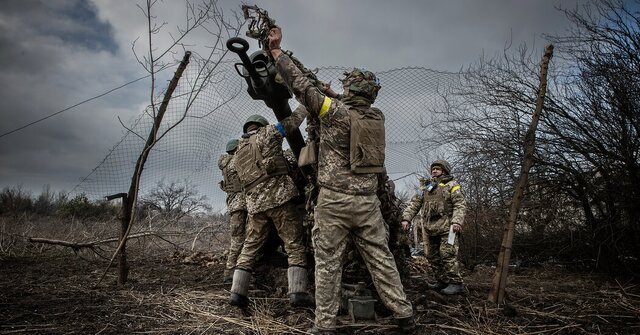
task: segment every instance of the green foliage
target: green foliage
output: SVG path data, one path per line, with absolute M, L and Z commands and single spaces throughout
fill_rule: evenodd
M 5 187 L 0 194 L 0 214 L 5 215 L 18 215 L 22 213 L 29 212 L 33 209 L 33 201 L 29 192 L 23 190 L 21 185 L 13 187 Z
M 82 220 L 105 220 L 110 219 L 117 215 L 119 211 L 118 208 L 105 201 L 90 201 L 85 194 L 80 194 L 69 200 L 62 200 L 59 204 L 56 212 L 59 217 L 64 218 L 74 218 Z
M 75 218 L 83 221 L 90 220 L 108 220 L 118 215 L 120 208 L 105 201 L 92 201 L 84 194 L 80 194 L 70 199 L 66 193 L 62 192 L 56 194 L 50 190 L 48 185 L 44 186 L 40 195 L 34 198 L 30 192 L 23 190 L 22 185 L 11 187 L 5 187 L 0 193 L 0 215 L 9 216 L 14 216 L 34 214 L 42 216 L 51 216 L 55 215 L 61 218 L 66 219 Z

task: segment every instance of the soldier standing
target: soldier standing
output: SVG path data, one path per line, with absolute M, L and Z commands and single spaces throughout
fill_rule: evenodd
M 299 193 L 288 172 L 288 163 L 283 154 L 282 145 L 284 136 L 298 127 L 304 118 L 304 115 L 297 114 L 271 126 L 266 119 L 259 115 L 253 115 L 248 118 L 243 127 L 244 135 L 234 156 L 233 163 L 245 192 L 248 215 L 246 238 L 234 272 L 230 298 L 230 304 L 244 308 L 248 304 L 247 293 L 256 256 L 268 236 L 270 224 L 269 220 L 273 221 L 279 236 L 283 240 L 288 259 L 288 278 L 290 302 L 294 306 L 308 306 L 313 304 L 313 299 L 307 292 L 306 256 L 303 241 L 302 223 L 297 216 L 293 199 Z
M 378 180 L 377 174 L 384 171 L 384 116 L 380 110 L 372 107 L 380 86 L 374 74 L 368 71 L 355 69 L 343 80 L 344 93 L 341 100 L 329 98 L 336 93 L 324 93 L 314 86 L 293 62 L 289 56 L 281 51 L 280 44 L 282 37 L 280 27 L 271 28 L 269 36 L 269 50 L 285 83 L 312 117 L 320 119 L 320 140 L 317 183 L 320 187 L 315 212 L 315 225 L 311 231 L 315 255 L 316 300 L 315 325 L 311 331 L 317 334 L 336 334 L 336 317 L 339 308 L 343 258 L 348 239 L 352 239 L 366 263 L 380 298 L 398 321 L 401 329 L 409 333 L 415 327 L 411 302 L 407 300 L 393 256 L 389 249 L 386 230 L 380 209 L 380 203 L 376 195 Z
M 247 214 L 245 199 L 240 180 L 234 167 L 231 163 L 234 154 L 238 146 L 239 139 L 231 139 L 226 146 L 226 153 L 219 158 L 218 165 L 223 175 L 223 181 L 220 182 L 221 189 L 227 193 L 226 203 L 229 215 L 229 219 L 231 238 L 227 259 L 226 266 L 223 274 L 225 283 L 231 283 L 233 272 L 238 257 L 241 251 L 245 237 Z
M 427 181 L 422 181 L 419 191 L 413 196 L 402 216 L 402 225 L 404 230 L 408 230 L 412 219 L 422 208 L 422 223 L 425 227 L 428 237 L 428 243 L 427 258 L 432 268 L 437 281 L 433 284 L 428 284 L 429 288 L 435 290 L 441 290 L 441 293 L 449 295 L 464 293 L 463 281 L 460 272 L 458 258 L 459 243 L 456 235 L 450 244 L 449 233 L 456 234 L 461 233 L 466 210 L 466 204 L 460 185 L 451 174 L 451 166 L 446 160 L 436 160 L 431 165 L 431 179 Z

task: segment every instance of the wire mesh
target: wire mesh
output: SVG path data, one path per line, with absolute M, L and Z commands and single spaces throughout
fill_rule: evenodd
M 218 157 L 223 154 L 228 140 L 242 136 L 242 126 L 247 117 L 253 114 L 261 114 L 271 122 L 277 122 L 273 112 L 261 101 L 254 100 L 248 95 L 246 82 L 237 74 L 231 62 L 221 62 L 208 78 L 202 79 L 203 61 L 194 55 L 178 84 L 162 121 L 161 132 L 175 126 L 155 145 L 146 162 L 140 185 L 140 194 L 144 195 L 161 181 L 167 182 L 188 180 L 197 186 L 200 194 L 206 195 L 213 209 L 217 211 L 224 211 L 226 194 L 217 186 L 222 177 L 217 165 Z M 427 126 L 432 116 L 430 111 L 443 108 L 446 97 L 460 82 L 460 74 L 435 71 L 420 67 L 413 67 L 377 72 L 382 88 L 374 105 L 385 113 L 387 150 L 385 163 L 390 177 L 397 180 L 416 174 L 423 174 L 432 149 L 422 145 L 431 134 Z M 127 192 L 136 162 L 143 148 L 153 123 L 152 108 L 147 108 L 128 126 L 129 130 L 104 158 L 74 189 L 71 193 L 83 193 L 94 200 L 110 194 Z M 337 67 L 325 67 L 317 70 L 318 79 L 328 82 L 332 82 L 335 90 L 347 68 Z M 398 184 L 400 188 L 415 184 L 416 178 L 406 178 L 406 182 Z M 292 110 L 299 104 L 292 98 L 289 102 Z M 203 87 L 199 92 L 194 92 L 194 88 Z M 301 128 L 304 136 L 304 124 Z

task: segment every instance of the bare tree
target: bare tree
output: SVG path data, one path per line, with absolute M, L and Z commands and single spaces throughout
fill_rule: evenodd
M 640 193 L 638 186 L 640 182 L 640 13 L 637 9 L 640 1 L 603 0 L 593 2 L 590 6 L 565 11 L 568 18 L 574 23 L 574 27 L 567 35 L 551 37 L 560 50 L 562 56 L 570 64 L 565 71 L 562 88 L 549 107 L 549 117 L 545 122 L 546 135 L 542 140 L 545 146 L 545 155 L 540 157 L 541 163 L 555 168 L 557 181 L 581 206 L 594 246 L 592 253 L 598 269 L 610 271 L 616 266 L 627 266 L 622 260 L 629 257 L 637 259 L 640 255 L 637 246 L 640 241 Z
M 522 244 L 514 246 L 514 252 L 546 258 L 565 259 L 569 261 L 596 259 L 594 265 L 598 270 L 609 271 L 622 266 L 635 266 L 628 260 L 638 259 L 640 252 L 636 247 L 640 241 L 640 189 L 640 99 L 640 12 L 634 10 L 639 4 L 615 0 L 593 1 L 587 6 L 564 11 L 574 26 L 566 35 L 549 37 L 556 47 L 546 101 L 537 135 L 537 145 L 528 185 L 524 194 L 522 211 L 517 223 L 520 232 L 527 235 Z M 475 234 L 485 245 L 478 250 L 492 255 L 498 251 L 492 245 L 506 218 L 509 198 L 514 192 L 516 178 L 522 157 L 526 127 L 531 119 L 537 90 L 537 61 L 523 45 L 515 53 L 507 49 L 501 58 L 482 59 L 464 72 L 463 85 L 457 93 L 449 97 L 446 110 L 434 111 L 437 119 L 428 126 L 435 135 L 431 145 L 444 145 L 454 148 L 457 154 L 454 163 L 467 192 L 469 207 L 466 235 Z
M 147 195 L 142 198 L 140 202 L 141 207 L 160 212 L 164 217 L 176 222 L 186 215 L 194 213 L 198 211 L 206 211 L 212 208 L 207 202 L 207 197 L 204 195 L 200 195 L 196 185 L 187 180 L 179 181 L 173 181 L 168 184 L 162 180 L 158 182 L 156 187 L 149 191 Z
M 134 41 L 132 48 L 140 65 L 150 74 L 151 81 L 150 90 L 150 104 L 147 110 L 147 114 L 153 121 L 152 129 L 146 138 L 128 128 L 121 122 L 123 126 L 143 140 L 145 144 L 136 164 L 128 192 L 108 197 L 112 198 L 123 197 L 122 232 L 120 242 L 110 261 L 110 265 L 119 254 L 119 273 L 118 280 L 119 284 L 124 284 L 127 278 L 128 268 L 126 264 L 126 241 L 135 220 L 140 182 L 145 163 L 153 147 L 172 130 L 185 120 L 191 107 L 206 86 L 218 84 L 211 81 L 228 51 L 225 45 L 227 39 L 237 36 L 242 25 L 241 20 L 236 14 L 230 22 L 225 17 L 216 0 L 203 0 L 196 4 L 186 1 L 186 21 L 184 26 L 179 26 L 176 33 L 167 34 L 172 41 L 166 49 L 160 51 L 156 47 L 156 38 L 166 27 L 166 23 L 159 23 L 152 12 L 158 0 L 147 0 L 145 7 L 138 6 L 146 20 L 148 31 L 146 38 L 146 52 L 140 56 L 136 51 L 136 44 L 138 40 Z M 177 83 L 189 61 L 191 52 L 186 50 L 194 42 L 189 39 L 197 31 L 205 32 L 213 44 L 208 46 L 209 53 L 202 58 L 196 78 L 186 83 L 189 87 L 189 92 L 185 97 L 181 97 L 185 102 L 181 115 L 171 124 L 161 126 L 163 117 Z M 157 100 L 157 77 L 159 72 L 177 63 L 173 56 L 180 51 L 186 51 L 161 101 Z

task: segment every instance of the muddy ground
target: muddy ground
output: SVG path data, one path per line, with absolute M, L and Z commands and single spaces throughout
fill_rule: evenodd
M 35 251 L 0 257 L 0 334 L 303 334 L 312 326 L 313 309 L 291 309 L 286 298 L 286 269 L 265 265 L 259 271 L 250 291 L 251 307 L 244 311 L 227 305 L 229 285 L 222 282 L 224 253 L 159 252 L 131 250 L 129 282 L 123 287 L 116 286 L 116 267 L 109 269 L 103 281 L 97 285 L 109 261 L 87 251 L 74 252 L 70 247 L 46 246 Z M 406 286 L 406 291 L 416 310 L 417 334 L 640 334 L 640 288 L 635 278 L 615 278 L 589 273 L 579 273 L 557 264 L 526 268 L 511 268 L 506 308 L 486 302 L 494 269 L 480 264 L 466 274 L 468 292 L 465 296 L 445 297 L 425 289 L 428 277 L 424 258 L 418 257 L 412 261 L 412 276 Z M 391 334 L 395 332 L 393 320 L 378 306 L 378 321 L 352 323 L 348 314 L 339 317 L 340 330 L 346 334 Z

